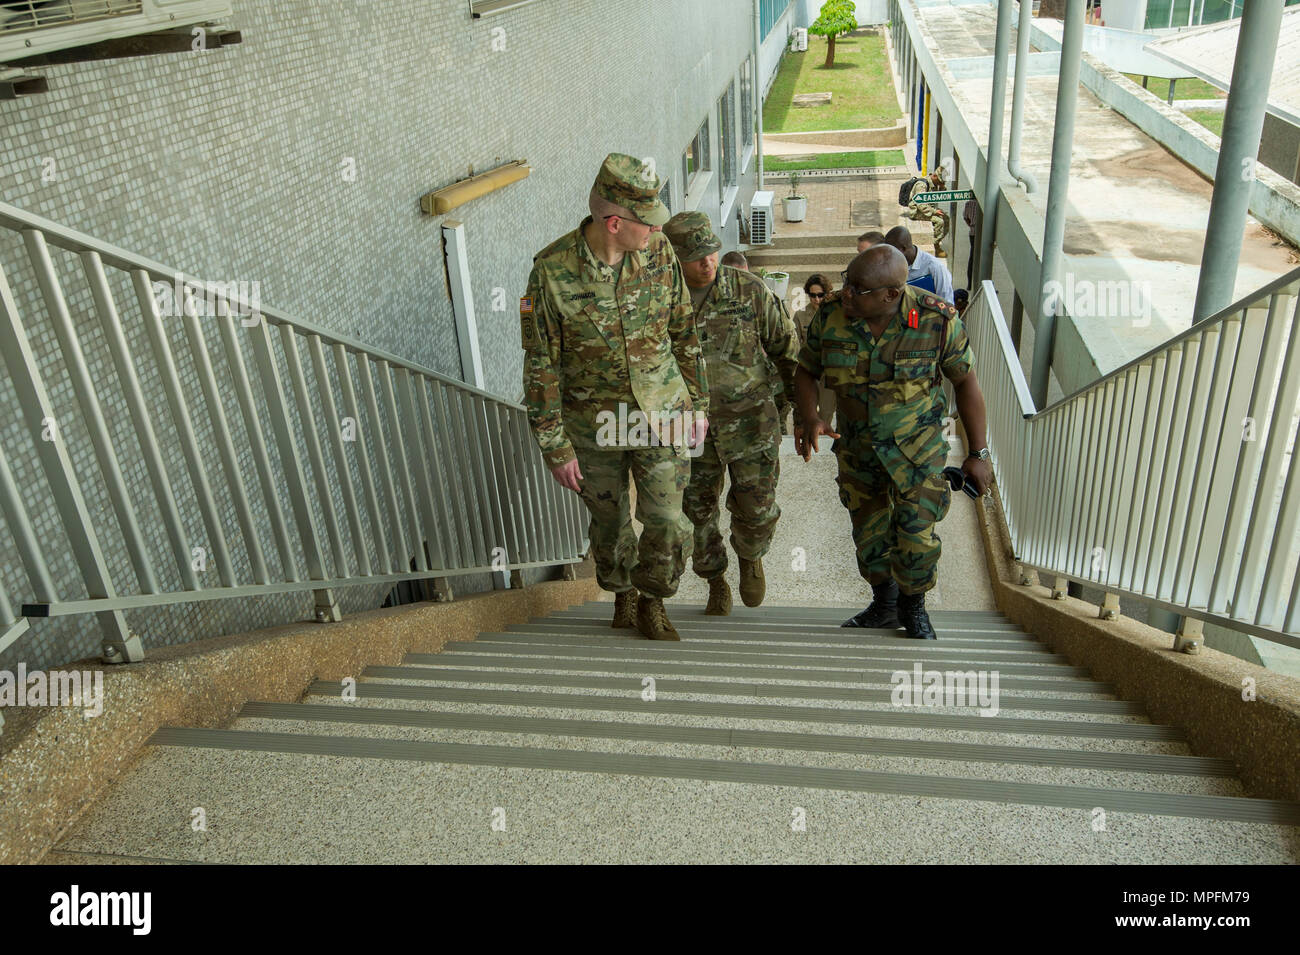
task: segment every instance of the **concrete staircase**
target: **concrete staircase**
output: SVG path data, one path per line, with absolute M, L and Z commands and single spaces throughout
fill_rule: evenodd
M 856 240 L 860 232 L 810 235 L 778 235 L 770 246 L 755 247 L 745 253 L 752 269 L 761 268 L 790 272 L 789 289 L 801 288 L 808 276 L 815 273 L 825 273 L 836 289 L 842 284 L 840 275 L 857 254 Z
M 84 816 L 51 855 L 51 861 L 90 861 L 88 857 L 227 862 L 1136 862 L 1201 863 L 1292 862 L 1300 860 L 1300 805 L 1246 797 L 1229 761 L 1192 756 L 1180 729 L 1151 723 L 1141 710 L 996 613 L 936 612 L 937 643 L 909 641 L 894 631 L 848 631 L 837 626 L 850 611 L 832 608 L 738 607 L 729 618 L 707 618 L 699 605 L 669 605 L 683 642 L 655 643 L 609 627 L 611 603 L 590 603 L 390 665 L 365 668 L 350 700 L 338 682 L 316 683 L 301 703 L 248 702 L 230 729 L 162 728 L 133 770 Z M 891 703 L 891 675 L 926 669 L 997 671 L 1000 711 L 982 716 L 974 706 L 898 706 Z

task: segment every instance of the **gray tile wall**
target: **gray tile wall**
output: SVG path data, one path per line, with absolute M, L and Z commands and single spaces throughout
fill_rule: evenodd
M 419 213 L 420 195 L 517 157 L 533 165 L 531 177 L 450 213 L 466 226 L 486 388 L 512 401 L 521 394 L 516 300 L 524 286 L 533 254 L 582 219 L 591 178 L 609 150 L 654 157 L 660 171 L 676 172 L 681 151 L 707 114 L 716 128 L 717 101 L 752 48 L 750 0 L 549 0 L 473 22 L 463 0 L 342 0 L 336 3 L 236 1 L 232 25 L 243 32 L 243 44 L 222 49 L 45 68 L 49 93 L 0 103 L 0 200 L 207 280 L 258 281 L 263 303 L 459 379 L 461 372 L 438 219 Z M 12 285 L 120 590 L 133 593 L 134 582 L 52 330 L 43 318 L 18 236 L 0 233 L 0 264 Z M 55 253 L 76 323 L 136 505 L 163 582 L 176 577 L 125 406 L 72 255 Z M 278 597 L 200 603 L 127 614 L 148 648 L 305 617 L 310 597 Z M 0 384 L 0 435 L 63 594 L 82 597 L 79 578 L 7 379 Z M 52 665 L 98 653 L 99 633 L 92 621 L 79 618 L 43 621 L 0 657 L 0 667 Z M 124 307 L 124 329 L 141 362 L 151 406 L 166 407 L 138 319 Z M 238 571 L 247 573 L 232 501 L 214 456 L 209 470 Z M 16 604 L 31 593 L 8 534 L 0 533 L 0 582 Z M 192 361 L 182 356 L 179 369 L 205 449 L 213 440 Z M 188 489 L 183 457 L 169 425 L 160 425 L 170 476 Z M 369 586 L 344 591 L 344 612 L 376 606 L 386 588 Z M 240 458 L 260 522 L 266 521 L 246 451 Z M 203 521 L 188 504 L 183 510 L 187 531 L 202 540 Z M 179 354 L 186 354 L 184 334 L 174 321 L 168 327 Z M 739 200 L 745 206 L 753 189 L 753 162 Z M 113 288 L 120 302 L 131 302 L 130 289 L 121 281 Z M 238 408 L 227 394 L 226 414 L 237 422 Z M 229 372 L 214 358 L 223 389 Z

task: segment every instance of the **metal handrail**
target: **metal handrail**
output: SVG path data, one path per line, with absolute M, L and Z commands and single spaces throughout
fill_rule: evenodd
M 1292 647 L 1300 647 L 1300 470 L 1287 465 L 1300 425 L 1300 272 L 1298 268 L 1042 411 L 1036 411 L 992 282 L 983 282 L 965 315 L 988 410 L 988 436 L 994 471 L 1016 558 L 1027 567 L 1140 600 L 1197 621 L 1208 621 Z
M 319 621 L 340 619 L 336 587 L 513 571 L 578 562 L 585 547 L 585 507 L 549 477 L 521 406 L 272 308 L 243 286 L 202 280 L 0 202 L 0 235 L 16 232 L 26 253 L 10 277 L 0 261 L 0 348 L 19 407 L 27 447 L 0 448 L 0 506 L 29 586 L 17 618 L 0 581 L 0 650 L 22 634 L 24 619 L 92 613 L 100 623 L 106 661 L 135 661 L 144 654 L 123 613 L 151 606 L 311 590 Z M 35 458 L 50 492 L 41 505 L 58 516 L 66 542 L 51 536 L 49 513 L 34 523 L 10 465 Z M 110 427 L 105 398 L 120 397 L 132 435 L 126 441 Z M 52 572 L 49 559 L 68 548 L 76 562 L 76 573 Z M 51 331 L 59 351 L 37 356 L 32 342 L 49 340 Z M 79 414 L 52 402 L 70 388 Z M 128 566 L 135 586 L 125 587 L 118 565 Z M 138 515 L 157 512 L 161 520 L 147 523 Z M 85 598 L 71 591 L 79 575 Z M 131 482 L 122 461 L 135 463 Z M 166 544 L 149 541 L 160 529 Z

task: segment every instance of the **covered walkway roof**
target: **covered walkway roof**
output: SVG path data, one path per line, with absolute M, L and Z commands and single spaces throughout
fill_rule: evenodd
M 1237 19 L 1210 27 L 1185 32 L 1150 43 L 1146 49 L 1204 80 L 1224 90 L 1229 90 L 1241 21 Z M 1267 106 L 1268 112 L 1289 123 L 1300 126 L 1300 7 L 1283 13 Z

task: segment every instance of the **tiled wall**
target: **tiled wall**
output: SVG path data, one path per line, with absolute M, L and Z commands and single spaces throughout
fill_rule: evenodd
M 44 68 L 49 93 L 0 103 L 0 200 L 206 279 L 258 282 L 263 303 L 460 379 L 459 352 L 445 275 L 440 220 L 419 213 L 420 195 L 517 157 L 533 165 L 530 178 L 454 211 L 449 217 L 465 222 L 487 390 L 514 401 L 522 392 L 516 311 L 534 253 L 580 222 L 592 177 L 609 150 L 654 157 L 660 170 L 679 169 L 681 151 L 707 114 L 716 127 L 717 100 L 752 49 L 751 0 L 548 0 L 473 22 L 463 0 L 341 0 L 333 2 L 233 0 L 243 44 L 214 50 Z M 127 614 L 149 646 L 269 625 L 309 611 L 309 598 L 269 597 Z M 60 582 L 80 586 L 8 385 L 0 386 L 0 435 Z M 43 621 L 0 658 L 0 668 L 24 659 L 31 668 L 98 653 L 99 634 L 92 622 L 81 620 Z M 59 345 L 35 307 L 36 293 L 16 235 L 0 235 L 0 254 L 41 362 L 53 370 Z M 121 453 L 150 537 L 163 542 L 142 469 L 128 440 Z M 8 534 L 0 531 L 0 573 L 15 603 L 31 594 Z M 94 343 L 93 319 L 75 299 L 73 312 L 95 374 L 111 378 L 106 353 Z M 114 436 L 132 430 L 115 389 L 103 397 Z M 88 477 L 86 490 L 95 519 L 115 528 L 103 489 Z M 73 426 L 66 438 L 81 475 L 92 473 L 89 445 Z M 76 401 L 62 377 L 49 382 L 55 406 L 77 418 Z M 351 590 L 345 610 L 375 605 L 382 587 Z M 110 563 L 130 591 L 134 581 L 123 553 L 111 552 Z M 185 479 L 179 448 L 164 449 L 174 481 Z M 221 516 L 233 541 L 240 538 L 229 503 Z M 183 362 L 184 387 L 198 394 L 193 368 Z M 739 200 L 744 207 L 753 188 L 753 163 Z M 200 531 L 198 515 L 186 513 L 187 527 Z

